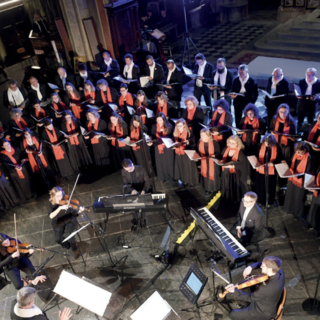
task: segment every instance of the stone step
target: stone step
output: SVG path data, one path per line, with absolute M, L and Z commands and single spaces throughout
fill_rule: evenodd
M 308 20 L 304 20 L 303 23 L 304 26 L 320 26 L 320 19 L 318 18 L 316 19 Z
M 290 26 L 290 30 L 299 33 L 309 33 L 313 34 L 319 32 L 320 32 L 320 25 L 316 26 L 308 26 L 301 24 L 297 24 L 299 25 L 294 25 Z
M 308 48 L 320 51 L 320 42 L 306 39 L 283 39 L 276 37 L 267 37 L 266 40 L 267 44 L 269 44 L 273 46 L 283 46 L 298 47 L 298 48 L 302 47 L 308 49 Z
M 302 39 L 309 40 L 320 41 L 320 32 L 305 34 L 306 33 L 301 33 L 301 34 L 295 31 L 285 30 L 282 29 L 277 32 L 277 33 L 280 39 L 299 39 L 304 40 Z

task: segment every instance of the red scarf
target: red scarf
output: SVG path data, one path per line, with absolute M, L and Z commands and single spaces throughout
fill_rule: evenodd
M 127 93 L 125 98 L 126 100 L 126 105 L 129 106 L 133 106 L 134 102 L 133 101 L 132 95 L 129 93 Z M 124 109 L 124 103 L 125 101 L 123 95 L 121 95 L 119 99 L 119 106 L 121 110 Z
M 99 120 L 100 119 L 96 119 L 95 124 L 94 122 L 94 127 L 91 120 L 89 121 L 88 126 L 88 130 L 90 131 L 94 130 L 96 131 L 98 130 Z M 99 143 L 99 139 L 94 137 L 92 138 L 91 139 L 91 144 L 97 144 Z
M 82 106 L 80 102 L 80 98 L 77 97 L 75 93 L 71 92 L 70 93 L 71 98 L 69 98 L 70 102 L 74 104 L 76 104 L 72 106 L 72 111 L 75 117 L 80 120 L 82 116 L 83 110 L 81 106 Z
M 27 153 L 30 165 L 32 169 L 33 173 L 40 173 L 40 170 L 36 161 L 33 153 Z M 47 168 L 48 165 L 45 159 L 43 154 L 42 153 L 39 157 L 41 161 L 44 168 Z M 36 150 L 39 152 L 40 151 L 39 147 L 39 143 L 35 137 L 33 136 L 32 135 L 32 140 L 35 146 L 36 146 Z M 25 151 L 28 147 L 28 144 L 26 139 L 23 140 L 23 144 Z
M 201 175 L 206 178 L 207 178 L 207 170 L 208 172 L 207 165 L 207 159 L 202 159 L 201 162 Z M 214 161 L 210 159 L 209 160 L 209 178 L 210 180 L 214 180 Z M 199 145 L 199 150 L 201 157 L 206 157 L 204 143 L 201 139 Z M 214 156 L 214 146 L 213 141 L 209 141 L 208 144 L 208 150 L 210 158 L 213 154 Z
M 146 124 L 147 122 L 147 117 L 145 116 L 146 117 L 141 117 L 142 114 L 146 114 L 145 106 L 139 101 L 139 107 L 137 109 L 137 113 L 141 118 L 143 122 L 143 124 Z
M 23 118 L 21 117 L 19 122 L 17 119 L 14 119 L 15 122 L 19 128 L 20 129 L 22 130 L 27 127 L 27 124 Z
M 140 128 L 133 128 L 133 129 L 130 134 L 130 137 L 133 142 L 137 142 L 139 140 L 140 134 Z M 135 146 L 137 147 L 133 147 L 134 152 L 135 151 L 141 148 L 140 146 Z
M 91 91 L 90 94 L 88 93 L 85 94 L 85 100 L 90 100 L 88 99 L 95 100 L 96 99 L 96 95 L 95 91 Z
M 227 147 L 223 155 L 222 162 L 225 163 L 226 163 L 227 158 L 230 150 L 235 150 L 228 147 Z M 239 154 L 240 150 L 240 148 L 237 148 L 235 149 L 236 151 L 232 157 L 231 161 L 238 161 Z M 228 170 L 230 171 L 228 172 L 232 173 L 236 173 L 236 169 L 234 168 L 232 168 Z M 224 166 L 222 166 L 222 171 L 224 171 Z
M 71 135 L 76 134 L 75 126 L 72 119 L 71 120 L 71 127 L 68 121 L 66 121 L 66 126 L 68 135 Z M 68 138 L 70 139 L 70 141 L 71 145 L 79 145 L 79 141 L 77 136 L 73 137 Z
M 15 153 L 15 151 L 13 147 L 11 147 L 11 151 L 9 154 L 9 152 L 5 150 L 1 151 L 2 154 L 4 154 L 9 157 L 9 158 L 14 165 L 17 165 L 17 161 L 16 160 L 13 156 Z M 24 179 L 25 177 L 22 171 L 23 170 L 20 170 L 16 168 L 16 171 L 20 179 Z
M 55 157 L 56 160 L 59 160 L 64 159 L 64 152 L 60 145 L 56 147 L 52 147 Z M 54 144 L 56 144 L 58 141 L 56 134 L 55 129 L 52 130 L 53 134 L 46 128 L 45 129 L 46 131 L 51 143 Z
M 187 110 L 188 113 L 187 118 L 187 122 L 189 125 L 188 126 L 190 131 L 192 128 L 192 126 L 190 124 L 192 122 L 194 115 L 196 111 L 196 107 L 192 108 L 191 111 L 188 107 Z
M 265 143 L 263 143 L 260 149 L 259 154 L 259 160 L 260 164 L 264 164 L 264 160 L 266 151 L 266 147 Z M 271 149 L 271 157 L 269 161 L 270 162 L 274 162 L 277 156 L 277 146 L 272 146 Z M 268 171 L 269 175 L 274 175 L 275 173 L 275 168 L 270 166 L 270 168 L 268 165 Z M 256 170 L 261 174 L 265 174 L 265 167 L 263 166 Z
M 157 125 L 156 136 L 157 140 L 161 142 L 162 143 L 158 145 L 158 150 L 159 154 L 163 154 L 164 152 L 165 146 L 162 142 L 161 137 L 166 137 L 165 130 L 164 131 L 164 126 L 161 127 L 157 122 L 156 127 Z M 162 132 L 159 130 L 163 129 L 163 131 Z
M 183 133 L 178 132 L 178 136 L 176 137 L 175 138 L 175 142 L 178 142 L 180 138 L 180 142 L 185 142 L 183 141 L 187 140 L 188 133 L 185 131 L 181 132 Z M 181 145 L 180 147 L 176 147 L 175 152 L 178 155 L 183 155 L 185 154 L 186 144 Z
M 315 182 L 317 187 L 319 187 L 320 185 L 320 171 L 316 177 Z M 314 197 L 318 198 L 316 197 L 318 197 L 318 192 L 314 191 L 313 192 Z
M 318 129 L 319 131 L 320 129 L 320 125 L 316 123 L 310 132 L 308 136 L 308 137 L 307 141 L 312 143 L 313 141 L 313 139 Z M 318 146 L 320 146 L 320 135 L 319 135 L 316 142 L 314 143 Z
M 226 112 L 225 110 L 221 115 L 219 119 L 219 121 L 216 126 L 215 123 L 218 113 L 218 111 L 215 111 L 214 113 L 210 124 L 214 127 L 218 126 L 223 126 L 225 122 L 225 118 Z M 223 140 L 223 135 L 214 135 L 212 136 L 215 141 L 219 142 Z
M 42 109 L 41 107 L 39 112 L 36 108 L 35 110 L 35 114 L 37 119 L 40 120 L 46 117 L 47 116 L 46 113 L 43 108 Z
M 285 134 L 289 134 L 290 132 L 290 125 L 288 126 L 286 126 L 286 119 L 282 120 L 281 121 L 279 117 L 278 116 L 276 122 L 275 127 L 275 131 L 279 132 L 278 131 L 280 123 L 284 123 L 283 133 Z M 288 138 L 284 136 L 281 136 L 281 138 L 280 143 L 287 146 L 288 144 Z M 278 143 L 279 143 L 279 135 L 277 134 L 275 134 L 275 137 Z
M 255 130 L 259 129 L 259 122 L 258 118 L 255 118 L 251 121 L 249 117 L 246 117 L 242 128 L 243 129 L 245 130 L 248 124 L 252 126 L 253 130 Z M 257 144 L 258 134 L 257 132 L 253 132 L 252 144 L 255 145 Z M 243 142 L 246 142 L 247 134 L 245 133 L 243 133 L 242 138 Z
M 164 114 L 167 118 L 168 114 L 167 116 L 167 102 L 164 102 L 164 103 L 163 107 L 159 106 L 161 105 L 158 103 L 156 113 L 156 115 L 161 112 L 164 113 Z M 161 107 L 162 109 L 162 111 L 161 111 Z
M 300 157 L 295 152 L 290 168 L 294 175 L 295 174 L 304 173 L 306 169 L 308 160 L 309 153 L 307 153 Z M 289 180 L 290 181 L 295 185 L 300 188 L 302 188 L 303 184 L 303 177 L 299 176 L 297 177 L 290 177 Z M 296 169 L 295 171 L 294 169 L 296 160 L 301 160 Z
M 111 91 L 110 93 L 110 89 L 111 88 L 107 87 L 107 97 L 105 96 L 104 91 L 100 90 L 102 91 L 100 91 L 101 93 L 102 100 L 105 106 L 107 103 L 111 103 L 113 102 L 112 100 Z
M 60 113 L 60 112 L 68 110 L 68 107 L 61 101 L 60 100 L 59 105 L 60 105 L 61 109 L 59 108 L 58 104 L 54 103 L 53 102 L 53 107 L 56 111 Z
M 123 128 L 119 126 L 119 123 L 117 123 L 116 127 L 112 125 L 112 128 L 110 130 L 111 135 L 116 137 L 117 138 L 122 138 L 123 136 Z M 124 147 L 127 145 L 122 142 L 118 141 L 118 146 L 120 147 Z M 114 146 L 116 146 L 116 140 L 112 138 L 111 143 Z

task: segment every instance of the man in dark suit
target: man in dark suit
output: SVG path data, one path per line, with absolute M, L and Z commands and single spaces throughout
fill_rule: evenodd
M 22 88 L 17 87 L 17 83 L 15 80 L 11 80 L 7 82 L 8 88 L 8 89 L 3 91 L 3 102 L 4 106 L 11 110 L 11 108 L 19 108 L 23 111 L 25 108 L 25 103 L 24 103 L 27 99 L 27 95 L 26 91 Z
M 125 64 L 123 71 L 123 78 L 129 80 L 137 79 L 137 81 L 133 82 L 128 82 L 124 81 L 123 83 L 127 83 L 129 88 L 129 92 L 135 94 L 140 88 L 140 70 L 138 66 L 133 62 L 133 57 L 131 54 L 127 54 L 124 56 Z
M 281 302 L 282 295 L 284 291 L 285 278 L 283 270 L 281 268 L 282 261 L 277 257 L 269 256 L 264 258 L 262 262 L 255 263 L 245 269 L 243 273 L 243 277 L 246 278 L 250 275 L 253 269 L 261 268 L 262 274 L 269 277 L 268 281 L 262 285 L 256 286 L 254 292 L 246 293 L 235 288 L 233 284 L 228 285 L 226 288 L 229 293 L 228 298 L 245 301 L 251 304 L 245 308 L 232 310 L 229 315 L 232 320 L 267 320 L 274 319 L 277 313 L 278 304 Z
M 67 73 L 65 68 L 61 67 L 60 66 L 57 70 L 57 74 L 58 73 L 55 77 L 55 82 L 58 87 L 65 89 L 65 86 L 67 82 L 68 82 L 72 83 L 76 88 L 76 81 L 74 75 L 70 73 Z
M 271 120 L 275 114 L 277 110 L 279 105 L 284 103 L 287 104 L 289 89 L 290 84 L 288 80 L 284 77 L 283 72 L 281 68 L 276 68 L 273 72 L 271 77 L 268 80 L 267 88 L 266 91 L 273 96 L 284 95 L 286 96 L 277 98 L 270 99 L 267 95 L 265 98 L 265 105 L 267 109 L 268 117 L 268 127 L 269 125 Z
M 157 86 L 157 84 L 162 84 L 162 83 L 164 79 L 164 74 L 163 69 L 161 65 L 156 63 L 151 55 L 148 55 L 146 58 L 147 65 L 145 67 L 145 75 L 149 77 L 149 85 L 145 88 L 143 88 L 148 98 L 153 99 L 155 95 L 161 88 L 160 86 Z
M 239 76 L 234 79 L 232 87 L 232 93 L 240 93 L 241 95 L 234 94 L 230 97 L 234 99 L 233 101 L 235 117 L 236 126 L 238 126 L 242 117 L 242 114 L 244 109 L 248 103 L 255 103 L 257 99 L 258 95 L 258 87 L 255 79 L 249 76 L 248 69 L 247 65 L 244 64 L 239 66 L 238 71 Z
M 45 84 L 39 84 L 37 77 L 31 76 L 29 80 L 31 86 L 30 87 L 28 90 L 28 96 L 30 101 L 35 101 L 33 100 L 37 99 L 41 102 L 45 102 L 49 97 L 49 95 L 47 89 L 47 85 Z
M 234 236 L 238 237 L 240 242 L 245 246 L 253 242 L 257 242 L 263 240 L 267 235 L 268 237 L 268 232 L 265 228 L 265 220 L 264 215 L 260 207 L 256 204 L 257 198 L 257 194 L 250 191 L 245 194 L 239 209 L 236 222 L 233 227 L 230 231 Z
M 195 56 L 196 64 L 194 68 L 193 73 L 193 74 L 197 74 L 198 76 L 195 81 L 194 91 L 194 95 L 198 100 L 201 105 L 201 99 L 203 95 L 204 97 L 206 105 L 207 106 L 211 106 L 211 92 L 207 85 L 202 83 L 210 83 L 214 69 L 213 65 L 207 62 L 203 54 L 199 53 Z
M 215 71 L 213 72 L 211 81 L 209 82 L 213 84 L 214 85 L 209 87 L 209 88 L 212 92 L 212 96 L 214 100 L 215 101 L 219 100 L 221 96 L 224 96 L 231 92 L 233 80 L 234 77 L 232 72 L 228 71 L 226 67 L 226 60 L 223 58 L 219 58 L 217 61 L 217 67 Z M 223 98 L 230 104 L 231 104 L 231 97 L 227 96 Z
M 75 77 L 77 88 L 79 91 L 83 91 L 84 89 L 84 82 L 87 80 L 91 81 L 94 85 L 96 80 L 94 74 L 94 73 L 87 70 L 87 67 L 85 63 L 79 63 L 78 65 L 79 75 L 78 73 Z
M 132 195 L 136 195 L 140 194 L 142 195 L 147 193 L 151 191 L 151 186 L 148 174 L 145 168 L 141 166 L 135 166 L 130 159 L 124 159 L 122 162 L 123 169 L 122 170 L 122 175 L 124 186 L 124 193 L 129 193 Z M 133 225 L 132 230 L 136 230 L 138 223 L 138 216 L 137 212 L 133 212 Z M 141 217 L 141 227 L 145 227 L 146 225 L 145 213 L 142 210 Z
M 112 59 L 109 52 L 108 51 L 104 51 L 102 57 L 103 55 L 103 60 L 100 65 L 100 71 L 105 73 L 103 76 L 108 82 L 111 87 L 113 84 L 113 78 L 119 75 L 120 73 L 120 68 L 118 63 L 117 60 Z
M 308 68 L 306 72 L 306 78 L 299 81 L 299 86 L 301 90 L 301 95 L 303 96 L 298 97 L 299 101 L 298 102 L 298 130 L 300 129 L 303 123 L 305 116 L 307 116 L 308 122 L 310 124 L 312 123 L 317 109 L 318 105 L 319 98 L 313 96 L 320 93 L 320 80 L 316 76 L 318 71 L 314 68 Z
M 179 109 L 180 107 L 181 98 L 183 90 L 182 85 L 183 73 L 181 69 L 176 66 L 174 61 L 172 60 L 167 60 L 167 68 L 168 68 L 165 79 L 164 88 L 165 92 L 172 103 L 173 105 Z M 175 84 L 174 83 L 176 84 L 171 86 L 171 84 Z M 181 116 L 180 114 L 179 119 Z

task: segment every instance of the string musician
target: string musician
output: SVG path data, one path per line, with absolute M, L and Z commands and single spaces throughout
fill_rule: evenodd
M 268 276 L 268 279 L 265 283 L 265 285 L 260 285 L 256 286 L 255 291 L 251 293 L 246 293 L 238 289 L 232 283 L 225 288 L 228 292 L 228 299 L 235 299 L 244 301 L 251 304 L 245 308 L 232 310 L 229 315 L 232 320 L 268 320 L 272 319 L 276 316 L 278 304 L 284 289 L 285 279 L 284 273 L 281 268 L 282 261 L 278 258 L 273 256 L 269 256 L 264 258 L 262 262 L 255 263 L 245 269 L 243 273 L 244 280 L 250 275 L 253 269 L 261 268 L 262 274 Z
M 56 243 L 67 249 L 71 249 L 76 260 L 79 256 L 79 254 L 75 237 L 73 237 L 67 241 L 62 243 L 63 240 L 75 231 L 77 222 L 76 219 L 79 213 L 83 211 L 85 207 L 80 207 L 76 209 L 63 203 L 68 203 L 68 200 L 62 201 L 62 200 L 66 199 L 66 195 L 61 187 L 55 187 L 49 191 L 50 197 L 47 206 L 47 212 L 52 222 L 52 226 Z

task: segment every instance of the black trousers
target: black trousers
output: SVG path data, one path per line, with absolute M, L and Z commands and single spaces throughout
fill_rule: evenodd
M 256 319 L 263 320 L 270 320 L 270 318 L 265 317 L 260 314 L 255 314 L 251 311 L 250 313 L 249 309 L 249 305 L 248 307 L 241 309 L 235 309 L 230 312 L 229 317 L 233 320 L 258 320 Z
M 238 104 L 240 105 L 234 105 L 235 121 L 236 127 L 238 127 L 241 119 L 242 117 L 243 111 L 246 105 Z
M 311 124 L 313 121 L 315 115 L 316 109 L 316 102 L 312 101 L 313 100 L 303 98 L 300 102 L 299 100 L 298 109 L 298 125 L 297 129 L 299 130 L 301 127 L 303 123 L 305 116 L 307 116 L 308 123 Z
M 200 105 L 200 103 L 203 95 L 205 100 L 206 106 L 212 106 L 211 100 L 211 96 L 212 94 L 210 90 L 206 90 L 203 85 L 203 87 L 198 87 L 196 84 L 194 87 L 194 95 L 198 100 Z
M 63 243 L 62 242 L 63 240 L 73 232 L 74 232 L 76 228 L 74 224 L 72 222 L 68 222 L 70 223 L 64 225 L 58 226 L 54 229 L 55 242 L 63 247 L 67 249 L 70 249 L 70 247 L 72 251 L 75 251 L 77 249 L 75 237 L 73 237 L 67 241 Z M 63 236 L 65 233 L 66 237 Z
M 22 271 L 29 276 L 35 271 L 35 270 L 31 262 L 28 258 L 22 257 L 20 260 L 19 266 L 16 268 L 9 269 L 7 270 L 6 268 L 5 272 L 8 277 L 13 284 L 16 289 L 16 290 L 20 290 L 23 286 L 23 282 L 21 279 L 20 270 Z

